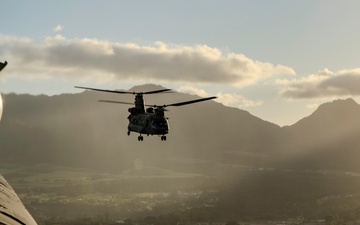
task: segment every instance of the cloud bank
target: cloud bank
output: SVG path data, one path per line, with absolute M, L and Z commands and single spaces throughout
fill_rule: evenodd
M 277 84 L 281 86 L 280 95 L 288 99 L 324 99 L 337 97 L 360 96 L 360 68 L 355 69 L 343 70 L 335 72 L 325 69 L 316 73 L 299 79 L 295 79 L 291 80 L 285 79 L 277 80 Z
M 92 82 L 96 83 L 117 82 L 128 82 L 139 83 L 152 82 L 156 83 L 169 82 L 181 86 L 188 85 L 186 92 L 203 96 L 208 95 L 200 89 L 189 90 L 190 86 L 194 87 L 202 85 L 229 85 L 237 87 L 242 87 L 255 84 L 261 81 L 281 75 L 295 75 L 294 70 L 289 67 L 251 59 L 241 54 L 224 52 L 217 48 L 213 48 L 206 45 L 187 46 L 181 45 L 171 45 L 159 42 L 146 46 L 133 43 L 119 43 L 87 38 L 77 39 L 69 39 L 59 35 L 51 36 L 39 41 L 0 34 L 0 58 L 5 59 L 11 63 L 6 72 L 0 75 L 0 79 L 5 82 L 7 78 L 34 79 L 60 79 L 77 82 Z M 287 99 L 327 99 L 360 95 L 360 68 L 354 68 L 335 72 L 325 69 L 316 73 L 298 78 L 287 78 L 277 79 L 276 83 L 280 88 L 280 96 Z M 227 106 L 242 107 L 252 107 L 261 105 L 263 102 L 259 100 L 249 100 L 242 96 L 235 93 L 217 93 L 218 100 Z M 57 32 L 62 30 L 63 26 L 59 25 L 52 31 Z
M 203 84 L 228 84 L 236 86 L 243 86 L 250 85 L 262 80 L 279 75 L 295 75 L 293 68 L 282 65 L 276 65 L 266 62 L 262 62 L 251 59 L 241 54 L 231 53 L 225 53 L 218 49 L 203 45 L 190 46 L 176 45 L 168 45 L 161 42 L 157 42 L 149 46 L 143 46 L 132 43 L 116 43 L 87 38 L 79 39 L 68 39 L 60 35 L 45 38 L 40 43 L 31 39 L 0 35 L 0 57 L 6 59 L 16 66 L 8 67 L 7 75 L 27 79 L 40 79 L 57 78 L 81 81 L 107 82 L 112 81 L 133 81 L 140 80 L 160 82 L 180 82 Z M 63 28 L 58 26 L 57 30 Z
M 235 93 L 224 93 L 220 92 L 214 95 L 217 96 L 217 100 L 216 98 L 215 101 L 221 103 L 226 106 L 240 108 L 247 108 L 261 106 L 264 102 L 259 100 L 256 101 L 245 98 L 245 97 Z M 191 86 L 181 86 L 178 90 L 179 92 L 191 94 L 200 96 L 201 97 L 208 97 L 210 96 L 205 90 L 196 88 Z

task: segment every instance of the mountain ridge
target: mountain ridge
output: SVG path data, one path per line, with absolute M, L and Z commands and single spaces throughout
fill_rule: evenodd
M 65 94 L 54 96 L 39 96 L 8 94 L 3 96 L 6 102 L 0 129 L 1 161 L 17 159 L 14 153 L 20 154 L 26 150 L 26 156 L 31 158 L 31 152 L 35 158 L 31 163 L 51 163 L 90 167 L 109 170 L 122 170 L 133 167 L 134 160 L 143 160 L 145 164 L 161 166 L 171 169 L 175 168 L 206 171 L 212 166 L 220 164 L 229 166 L 236 165 L 248 167 L 301 168 L 319 169 L 328 168 L 360 170 L 356 159 L 360 154 L 358 150 L 360 146 L 357 135 L 360 131 L 360 124 L 356 123 L 360 118 L 360 107 L 353 99 L 339 100 L 322 105 L 309 116 L 290 126 L 282 127 L 257 117 L 244 110 L 228 107 L 212 101 L 181 107 L 171 108 L 167 115 L 170 119 L 170 131 L 167 142 L 160 142 L 157 137 L 145 137 L 144 143 L 137 142 L 136 133 L 126 136 L 127 126 L 128 106 L 113 104 L 97 103 L 99 99 L 115 100 L 132 99 L 133 97 L 97 92 L 85 91 L 77 94 Z M 193 99 L 194 96 L 180 93 L 164 94 L 158 95 L 149 95 L 144 98 L 152 104 L 163 104 Z M 205 160 L 207 164 L 182 165 L 172 160 L 181 157 Z M 163 89 L 162 86 L 145 86 L 151 89 Z M 19 159 L 19 163 L 24 163 L 26 157 Z M 326 122 L 336 118 L 334 123 Z

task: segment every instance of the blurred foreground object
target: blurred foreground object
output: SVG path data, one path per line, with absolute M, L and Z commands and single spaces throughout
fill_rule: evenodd
M 4 68 L 6 68 L 4 67 L 8 64 L 6 60 L 4 63 L 0 62 L 0 71 Z
M 0 224 L 19 225 L 35 225 L 37 224 L 30 214 L 24 206 L 15 192 L 12 188 L 7 182 L 4 177 L 0 175 Z
M 37 224 L 25 207 L 15 192 L 5 179 L 4 177 L 0 175 L 0 224 L 11 225 L 37 225 Z M 0 72 L 8 64 L 6 60 L 4 64 L 0 62 Z M 3 108 L 2 103 L 1 94 L 0 97 L 0 119 L 1 121 L 2 109 Z

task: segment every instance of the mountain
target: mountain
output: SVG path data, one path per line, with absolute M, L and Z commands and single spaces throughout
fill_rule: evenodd
M 291 126 L 283 127 L 263 120 L 243 110 L 228 107 L 212 101 L 178 107 L 169 107 L 166 113 L 170 123 L 170 131 L 167 142 L 162 142 L 159 137 L 145 137 L 143 142 L 137 142 L 137 134 L 126 135 L 127 129 L 128 106 L 124 105 L 101 103 L 97 101 L 101 99 L 133 102 L 133 96 L 89 91 L 76 94 L 65 94 L 54 96 L 39 95 L 39 96 L 7 94 L 3 96 L 5 104 L 0 130 L 0 162 L 5 163 L 34 164 L 49 163 L 114 171 L 122 171 L 135 168 L 139 163 L 145 167 L 158 167 L 179 171 L 213 174 L 248 168 L 261 167 L 309 169 L 341 169 L 360 170 L 357 159 L 360 142 L 357 136 L 360 130 L 360 107 L 353 99 L 341 100 L 321 105 L 313 114 Z M 160 105 L 195 99 L 199 97 L 180 93 L 164 93 L 145 96 L 146 103 Z M 131 91 L 144 91 L 164 88 L 159 86 L 146 85 L 132 88 Z
M 319 138 L 327 140 L 336 140 L 352 134 L 360 128 L 360 123 L 355 122 L 359 118 L 360 112 L 360 106 L 352 99 L 347 99 L 345 100 L 336 100 L 330 103 L 325 103 L 319 106 L 319 108 L 312 114 L 308 117 L 304 118 L 288 128 L 288 131 L 301 133 L 305 136 L 307 140 L 319 139 Z
M 360 168 L 358 159 L 360 155 L 360 142 L 358 135 L 360 132 L 360 105 L 350 98 L 345 100 L 338 100 L 320 105 L 317 110 L 307 117 L 288 127 L 284 127 L 287 141 L 284 143 L 286 151 L 299 161 L 306 164 L 306 167 L 321 169 L 327 168 L 338 169 L 354 169 L 359 170 Z

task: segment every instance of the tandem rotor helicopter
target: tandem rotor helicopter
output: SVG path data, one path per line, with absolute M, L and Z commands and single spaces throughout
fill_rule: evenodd
M 161 89 L 152 91 L 142 92 L 121 91 L 100 89 L 94 88 L 75 86 L 75 88 L 79 88 L 88 90 L 106 92 L 120 94 L 130 94 L 135 95 L 135 102 L 131 103 L 118 101 L 104 100 L 99 100 L 99 102 L 114 103 L 120 104 L 135 105 L 134 107 L 128 109 L 130 114 L 128 117 L 129 122 L 127 134 L 130 135 L 131 132 L 139 133 L 138 141 L 143 141 L 143 134 L 150 135 L 157 135 L 161 136 L 161 141 L 166 141 L 166 135 L 169 131 L 169 126 L 167 118 L 165 116 L 166 107 L 175 106 L 181 106 L 196 103 L 213 99 L 218 97 L 211 97 L 203 98 L 187 101 L 164 105 L 146 105 L 144 102 L 143 95 L 163 93 L 172 93 L 172 89 Z M 145 111 L 145 106 L 149 107 Z

